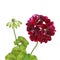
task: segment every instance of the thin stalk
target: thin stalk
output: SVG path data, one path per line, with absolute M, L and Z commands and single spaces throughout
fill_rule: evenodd
M 31 52 L 31 55 L 37 46 L 38 44 L 38 43 L 38 41 Z
M 13 27 L 13 30 L 14 34 L 16 40 L 17 37 L 16 36 L 15 29 Z

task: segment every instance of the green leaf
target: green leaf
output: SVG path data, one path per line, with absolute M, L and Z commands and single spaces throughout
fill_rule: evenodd
M 17 46 L 12 49 L 12 54 L 16 55 L 14 56 L 19 55 L 19 53 L 24 52 L 22 53 L 26 53 L 26 47 L 22 44 L 19 46 L 21 47 Z
M 20 52 L 18 56 L 17 55 L 17 60 L 22 60 L 25 54 L 26 53 Z
M 16 57 L 20 52 L 20 51 L 19 47 L 14 47 L 12 50 L 12 55 L 13 53 Z
M 14 42 L 15 45 L 20 45 L 20 43 L 24 45 L 26 48 L 29 43 L 24 37 L 20 36 L 19 35 L 18 40 L 17 38 Z
M 5 58 L 5 60 L 16 60 L 16 58 L 13 54 L 9 53 Z
M 26 52 L 26 48 L 22 43 L 19 48 L 21 50 L 19 51 Z
M 36 56 L 32 55 L 30 55 L 30 60 L 38 60 Z
M 30 60 L 29 55 L 27 54 L 25 54 L 24 58 L 21 60 Z
M 14 42 L 15 45 L 18 45 L 20 42 L 17 38 Z
M 24 58 L 22 59 L 25 60 L 38 60 L 36 56 L 34 55 L 29 54 L 25 54 Z
M 27 46 L 29 43 L 24 37 L 20 36 L 19 35 L 18 40 L 25 46 Z

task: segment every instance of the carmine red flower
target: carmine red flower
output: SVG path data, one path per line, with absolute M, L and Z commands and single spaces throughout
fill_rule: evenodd
M 28 33 L 30 36 L 31 41 L 39 42 L 43 43 L 42 42 L 48 43 L 47 42 L 51 40 L 51 36 L 53 36 L 54 35 L 56 30 L 55 31 L 54 23 L 46 16 L 36 14 L 34 15 L 30 18 L 26 24 L 27 25 L 27 29 Z

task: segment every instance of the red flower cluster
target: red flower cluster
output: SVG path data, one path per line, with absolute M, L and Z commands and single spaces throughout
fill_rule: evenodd
M 27 25 L 27 29 L 28 33 L 30 36 L 31 41 L 33 41 L 38 42 L 38 41 L 42 43 L 43 42 L 48 43 L 46 42 L 51 40 L 51 35 L 52 37 L 55 33 L 55 29 L 53 21 L 52 23 L 51 20 L 46 16 L 36 14 L 34 15 L 30 18 L 26 24 Z

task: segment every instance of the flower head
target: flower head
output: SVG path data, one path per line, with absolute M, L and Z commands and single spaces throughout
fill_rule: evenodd
M 54 35 L 56 30 L 55 31 L 54 23 L 46 16 L 36 14 L 34 15 L 30 18 L 26 24 L 27 25 L 27 29 L 28 33 L 30 36 L 31 41 L 39 42 L 43 43 L 42 42 L 48 43 L 47 42 L 51 40 L 51 36 L 53 36 Z
M 7 23 L 6 25 L 10 27 L 8 28 L 13 27 L 11 28 L 16 28 L 21 27 L 19 26 L 23 23 L 22 22 L 13 18 L 12 21 Z

